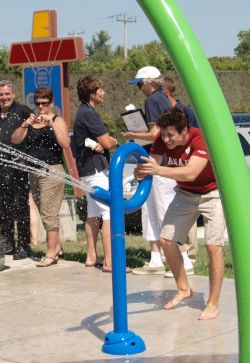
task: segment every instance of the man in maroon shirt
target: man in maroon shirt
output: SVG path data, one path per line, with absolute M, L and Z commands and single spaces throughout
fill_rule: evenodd
M 223 251 L 225 224 L 223 211 L 217 186 L 203 136 L 200 130 L 189 126 L 187 115 L 185 111 L 177 108 L 171 108 L 157 118 L 157 125 L 160 129 L 160 133 L 154 142 L 151 150 L 151 154 L 161 154 L 165 151 L 162 165 L 158 165 L 155 159 L 142 157 L 146 163 L 139 164 L 135 174 L 139 180 L 147 175 L 160 175 L 177 181 L 176 194 L 165 215 L 161 232 L 161 244 L 177 284 L 177 295 L 163 307 L 167 310 L 172 309 L 185 299 L 192 297 L 192 292 L 184 269 L 182 256 L 177 245 L 185 243 L 189 229 L 201 213 L 204 221 L 206 246 L 209 259 L 209 273 L 210 291 L 206 307 L 200 315 L 198 320 L 208 320 L 216 318 L 219 312 L 218 304 L 224 273 L 224 266 Z

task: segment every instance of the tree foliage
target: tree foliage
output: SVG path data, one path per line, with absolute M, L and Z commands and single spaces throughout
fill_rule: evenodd
M 162 44 L 156 41 L 153 41 L 145 45 L 141 45 L 132 47 L 128 54 L 127 69 L 132 70 L 137 70 L 142 67 L 147 65 L 151 65 L 156 67 L 162 71 L 167 71 L 165 70 L 173 69 L 173 66 Z
M 109 42 L 110 38 L 109 34 L 106 31 L 102 30 L 101 31 L 97 33 L 92 37 L 92 41 L 88 44 L 86 44 L 86 50 L 88 59 L 99 62 L 105 62 L 109 61 L 109 60 L 112 55 L 111 46 L 108 42 Z
M 119 46 L 112 50 L 108 43 L 109 39 L 106 32 L 102 31 L 95 36 L 97 37 L 93 37 L 91 44 L 86 44 L 87 58 L 84 63 L 77 62 L 70 66 L 71 72 L 101 73 L 107 71 L 127 71 L 125 70 L 135 71 L 144 66 L 149 65 L 155 66 L 164 72 L 165 71 L 174 68 L 163 46 L 160 42 L 154 41 L 144 45 L 135 46 L 128 50 L 128 60 L 124 59 L 123 47 Z M 97 40 L 102 38 L 103 42 Z
M 8 62 L 9 56 L 9 49 L 5 46 L 0 46 L 0 71 L 1 73 L 10 74 L 21 75 L 22 73 L 21 67 L 17 66 L 9 66 Z
M 211 65 L 214 70 L 229 71 L 249 70 L 250 68 L 250 59 L 247 59 L 239 57 L 228 57 L 224 56 L 226 57 L 215 57 L 209 58 L 210 63 Z
M 143 45 L 134 46 L 128 50 L 128 59 L 124 60 L 124 49 L 121 45 L 113 49 L 110 43 L 111 36 L 104 30 L 102 30 L 93 36 L 90 43 L 85 45 L 86 53 L 87 57 L 85 62 L 74 62 L 69 65 L 71 73 L 100 73 L 112 71 L 136 71 L 140 68 L 147 65 L 151 65 L 156 67 L 163 72 L 175 69 L 162 43 L 158 41 L 153 41 Z M 209 59 L 211 66 L 216 70 L 250 70 L 250 29 L 246 31 L 240 31 L 238 35 L 239 44 L 235 49 L 235 57 L 213 57 Z M 8 65 L 9 51 L 8 47 L 0 47 L 0 73 L 22 75 L 21 67 L 13 67 Z
M 236 56 L 246 59 L 250 60 L 250 29 L 246 30 L 243 30 L 238 33 L 238 38 L 239 42 L 238 46 L 234 49 Z

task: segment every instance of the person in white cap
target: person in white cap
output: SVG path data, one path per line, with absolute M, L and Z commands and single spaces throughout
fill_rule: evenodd
M 142 217 L 143 237 L 150 242 L 151 250 L 151 254 L 150 263 L 146 262 L 142 268 L 136 268 L 131 272 L 138 275 L 145 274 L 165 275 L 167 277 L 173 277 L 167 274 L 172 274 L 171 270 L 165 274 L 165 268 L 162 258 L 160 246 L 160 231 L 164 216 L 168 207 L 175 195 L 175 191 L 176 181 L 159 176 L 154 176 L 152 188 L 151 192 L 146 202 L 142 208 Z M 146 97 L 145 104 L 145 118 L 149 131 L 145 133 L 128 132 L 124 134 L 125 140 L 133 140 L 134 138 L 151 141 L 152 142 L 159 132 L 159 129 L 156 125 L 156 118 L 172 106 L 167 96 L 163 91 L 162 86 L 163 78 L 160 72 L 157 68 L 151 66 L 147 66 L 138 70 L 135 78 L 128 82 L 131 84 L 136 84 Z M 186 273 L 189 275 L 194 273 L 193 265 L 187 254 L 183 249 L 182 254 L 184 260 Z M 155 155 L 150 154 L 160 163 L 162 158 L 159 154 Z M 145 147 L 149 153 L 152 144 Z
M 142 91 L 146 98 L 144 106 L 145 108 L 145 120 L 147 124 L 149 131 L 142 133 L 131 132 L 127 132 L 123 135 L 126 140 L 132 140 L 136 138 L 149 141 L 150 145 L 147 147 L 145 147 L 148 152 L 150 151 L 150 146 L 155 136 L 158 134 L 159 130 L 155 123 L 156 118 L 170 107 L 172 106 L 162 89 L 162 76 L 160 72 L 156 67 L 150 66 L 146 66 L 140 69 L 139 69 L 134 79 L 131 80 L 127 83 L 132 84 L 136 84 L 138 88 Z
M 131 271 L 135 274 L 152 274 L 163 275 L 165 272 L 165 267 L 163 263 L 160 251 L 160 242 L 159 242 L 161 222 L 159 218 L 159 213 L 162 208 L 164 211 L 163 216 L 168 205 L 172 200 L 175 194 L 173 190 L 176 181 L 156 176 L 154 176 L 153 186 L 148 199 L 142 208 L 142 217 L 143 237 L 148 241 L 150 241 L 151 249 L 151 255 L 150 262 L 145 264 L 142 268 L 136 268 Z M 135 78 L 129 81 L 129 84 L 136 84 L 146 97 L 145 102 L 145 118 L 149 131 L 143 133 L 127 132 L 122 136 L 127 140 L 139 139 L 149 141 L 149 144 L 145 146 L 146 151 L 150 153 L 150 147 L 159 130 L 155 123 L 158 116 L 168 109 L 171 105 L 167 97 L 162 90 L 162 76 L 159 70 L 152 66 L 147 66 L 138 70 Z M 156 204 L 156 199 L 158 199 L 159 204 Z M 158 159 L 161 156 L 157 155 Z

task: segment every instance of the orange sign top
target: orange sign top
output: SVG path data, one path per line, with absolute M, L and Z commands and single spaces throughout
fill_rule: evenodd
M 51 38 L 57 38 L 57 14 L 55 10 L 42 10 L 40 11 L 35 11 L 33 14 L 32 38 L 32 41 Z

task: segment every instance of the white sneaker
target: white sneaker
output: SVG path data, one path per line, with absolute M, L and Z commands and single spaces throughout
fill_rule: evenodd
M 194 275 L 194 267 L 188 267 L 190 268 L 185 268 L 186 275 L 189 276 Z M 174 277 L 172 271 L 168 270 L 170 271 L 168 271 L 163 275 L 167 278 L 172 278 Z
M 133 274 L 140 275 L 146 275 L 150 274 L 157 275 L 164 275 L 165 271 L 165 266 L 150 267 L 148 262 L 146 262 L 143 267 L 138 268 L 134 268 L 132 271 Z

